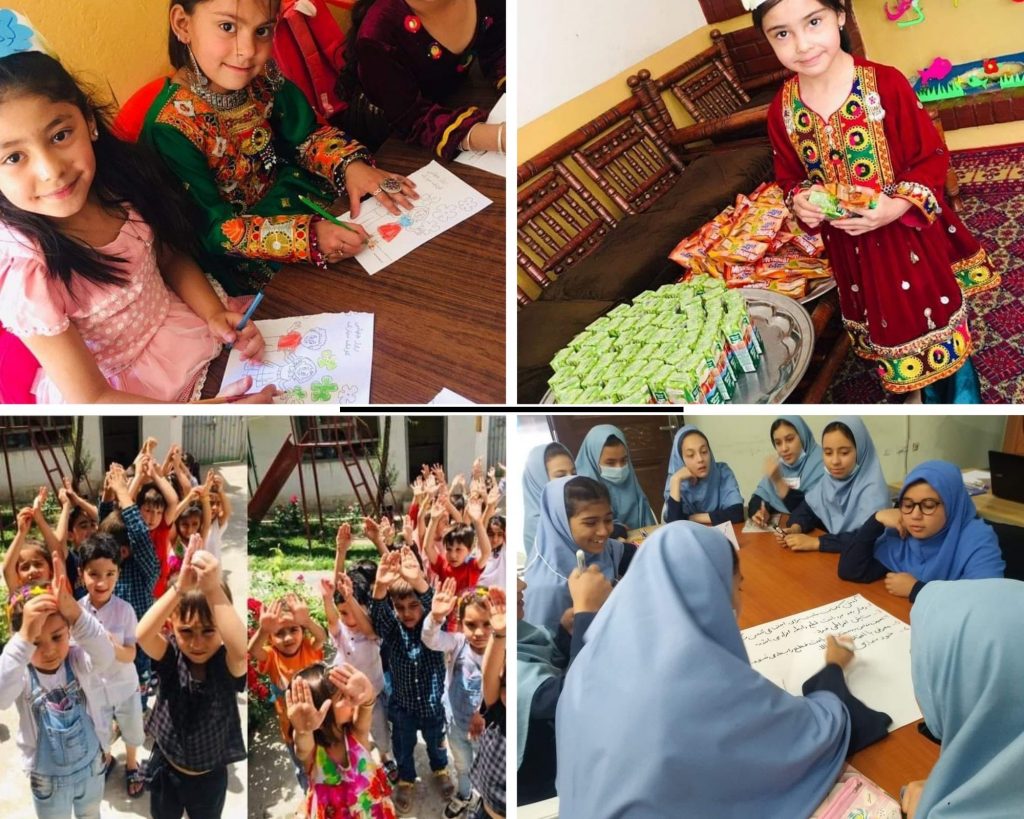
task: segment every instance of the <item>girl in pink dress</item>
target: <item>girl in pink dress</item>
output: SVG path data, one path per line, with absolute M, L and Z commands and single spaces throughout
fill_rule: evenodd
M 102 114 L 56 59 L 37 51 L 11 49 L 5 44 L 0 63 L 0 323 L 23 340 L 42 366 L 32 391 L 40 402 L 174 402 L 198 400 L 210 362 L 220 353 L 223 343 L 234 343 L 245 358 L 260 359 L 265 343 L 252 322 L 237 332 L 242 315 L 227 308 L 191 256 L 194 233 L 176 194 L 178 186 L 162 174 L 158 160 L 112 135 Z M 244 394 L 252 382 L 248 378 L 229 387 L 220 400 Z M 248 399 L 269 402 L 275 391 L 272 386 Z

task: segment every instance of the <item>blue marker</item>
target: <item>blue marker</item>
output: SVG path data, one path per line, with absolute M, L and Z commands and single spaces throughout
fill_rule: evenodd
M 248 308 L 245 312 L 240 322 L 236 328 L 236 332 L 241 331 L 247 324 L 263 299 L 264 292 L 261 290 L 257 294 Z M 228 350 L 232 349 L 232 344 L 226 345 Z

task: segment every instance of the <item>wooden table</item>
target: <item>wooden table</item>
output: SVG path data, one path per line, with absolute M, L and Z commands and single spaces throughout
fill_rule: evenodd
M 838 555 L 818 552 L 793 552 L 778 545 L 774 535 L 763 533 L 744 533 L 736 526 L 740 546 L 740 564 L 743 577 L 739 626 L 744 629 L 825 605 L 858 593 L 902 621 L 909 623 L 910 600 L 893 596 L 885 590 L 883 581 L 867 584 L 852 583 L 840 580 L 837 575 Z M 849 757 L 851 764 L 897 799 L 900 787 L 912 780 L 925 779 L 939 756 L 939 747 L 919 734 L 916 722 L 893 731 L 885 739 Z M 629 534 L 651 533 L 656 527 L 647 527 Z
M 309 265 L 285 265 L 266 288 L 264 300 L 256 311 L 255 319 L 272 319 L 325 312 L 369 312 L 375 314 L 371 399 L 372 403 L 425 404 L 446 387 L 477 403 L 506 403 L 505 355 L 505 179 L 459 163 L 443 163 L 448 170 L 493 201 L 491 205 L 370 277 L 356 261 L 348 260 L 325 271 Z M 429 163 L 433 158 L 427 150 L 392 138 L 375 155 L 379 167 L 407 175 Z M 204 396 L 215 395 L 226 364 L 226 355 L 213 363 Z

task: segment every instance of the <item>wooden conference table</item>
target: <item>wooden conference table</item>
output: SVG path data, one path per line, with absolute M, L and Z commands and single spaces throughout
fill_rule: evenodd
M 778 545 L 775 535 L 768 533 L 745 533 L 737 526 L 737 537 L 740 544 L 740 564 L 743 577 L 739 623 L 741 630 L 837 601 L 858 593 L 904 622 L 910 623 L 910 600 L 893 596 L 885 590 L 883 580 L 868 585 L 841 581 L 837 575 L 838 555 L 818 552 L 793 552 Z M 848 762 L 897 799 L 900 788 L 909 781 L 926 778 L 939 755 L 939 747 L 919 734 L 916 722 L 893 731 L 883 740 L 853 755 Z M 657 527 L 629 532 L 629 540 L 641 539 Z
M 494 203 L 370 277 L 357 262 L 349 259 L 325 271 L 310 265 L 285 265 L 267 287 L 254 319 L 272 319 L 326 312 L 367 312 L 375 314 L 371 398 L 372 403 L 425 404 L 446 387 L 476 403 L 506 403 L 505 356 L 505 179 L 457 162 L 443 162 L 443 166 Z M 391 137 L 374 156 L 379 167 L 406 175 L 428 164 L 433 158 L 428 150 Z M 227 358 L 226 353 L 213 362 L 203 397 L 213 397 L 219 390 Z

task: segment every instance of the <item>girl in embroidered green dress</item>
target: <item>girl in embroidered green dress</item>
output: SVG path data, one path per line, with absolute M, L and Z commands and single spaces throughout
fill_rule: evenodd
M 393 819 L 396 815 L 391 798 L 391 788 L 383 767 L 376 763 L 370 753 L 370 728 L 375 700 L 373 685 L 365 675 L 349 664 L 329 668 L 318 662 L 295 675 L 285 695 L 288 719 L 292 727 L 296 756 L 307 768 L 310 784 L 306 796 L 306 814 L 309 819 Z
M 339 193 L 348 192 L 353 217 L 358 215 L 362 196 L 372 195 L 393 214 L 412 207 L 415 185 L 408 179 L 373 167 L 367 149 L 334 127 L 317 127 L 315 116 L 299 89 L 280 75 L 270 57 L 279 0 L 171 0 L 169 50 L 176 72 L 166 83 L 147 112 L 140 137 L 159 152 L 198 205 L 197 226 L 203 249 L 202 263 L 233 296 L 260 290 L 282 263 L 312 263 L 322 267 L 359 253 L 368 238 L 362 226 L 341 227 L 311 213 L 299 200 L 299 194 L 329 206 Z

